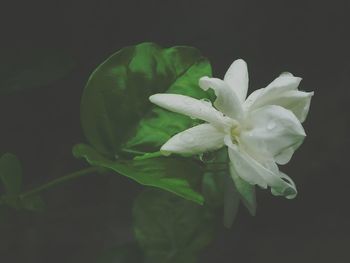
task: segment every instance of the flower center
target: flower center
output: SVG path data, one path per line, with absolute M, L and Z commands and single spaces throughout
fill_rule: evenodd
M 230 132 L 231 138 L 233 143 L 237 143 L 238 142 L 238 138 L 241 132 L 241 128 L 239 124 L 237 122 L 236 124 L 232 126 Z
M 235 137 L 240 135 L 241 130 L 239 126 L 237 126 L 232 128 L 231 129 L 231 136 Z

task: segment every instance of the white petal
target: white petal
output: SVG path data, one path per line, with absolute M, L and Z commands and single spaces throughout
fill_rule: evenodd
M 289 73 L 286 73 L 282 74 L 273 81 L 265 88 L 258 90 L 254 92 L 249 96 L 245 102 L 246 107 L 254 107 L 256 108 L 262 105 L 266 105 L 266 101 L 270 100 L 270 99 L 275 97 L 284 92 L 292 90 L 296 90 L 299 84 L 300 84 L 301 78 L 297 77 L 294 76 Z M 259 95 L 255 94 L 254 93 L 258 93 Z
M 241 102 L 243 103 L 246 97 L 248 89 L 248 83 L 249 81 L 247 65 L 245 61 L 241 59 L 238 59 L 233 62 L 227 71 L 224 77 L 224 81 L 234 90 L 238 97 Z
M 263 188 L 270 186 L 271 188 L 271 192 L 275 195 L 281 195 L 286 197 L 290 199 L 295 197 L 297 193 L 296 189 L 294 184 L 289 177 L 287 178 L 283 173 L 279 172 L 277 165 L 271 160 L 258 161 L 245 152 L 242 148 L 232 143 L 230 137 L 225 137 L 225 144 L 229 146 L 229 154 L 230 160 L 233 164 L 235 171 L 241 178 L 251 184 L 256 184 Z
M 292 199 L 296 197 L 297 193 L 296 185 L 295 184 L 291 178 L 282 172 L 280 172 L 280 176 L 288 185 L 289 183 L 290 188 L 289 188 L 282 193 L 275 188 L 271 188 L 271 193 L 276 196 L 284 196 L 288 199 Z
M 150 101 L 155 104 L 168 110 L 189 116 L 192 118 L 197 118 L 208 122 L 219 128 L 223 128 L 229 123 L 229 118 L 225 117 L 222 113 L 218 111 L 212 106 L 210 102 L 201 100 L 195 99 L 191 97 L 177 94 L 156 94 L 149 97 Z
M 246 129 L 243 129 L 239 138 L 240 142 L 246 149 L 249 153 L 262 158 L 274 159 L 278 164 L 284 164 L 289 161 L 294 152 L 302 143 L 306 134 L 301 124 L 292 112 L 282 107 L 274 105 L 269 105 L 253 111 L 249 114 L 245 123 Z
M 305 119 L 309 110 L 310 103 L 313 92 L 308 92 L 298 91 L 297 88 L 302 78 L 295 77 L 290 73 L 283 73 L 270 84 L 265 88 L 254 91 L 247 99 L 244 104 L 244 108 L 250 110 L 250 111 L 267 105 L 278 105 L 292 111 L 297 117 L 302 123 Z
M 309 111 L 311 99 L 314 94 L 314 92 L 305 92 L 296 90 L 292 90 L 292 91 L 285 92 L 281 94 L 276 98 L 275 99 L 270 101 L 269 104 L 272 104 L 281 106 L 292 111 L 295 115 L 300 121 L 300 122 L 304 122 Z
M 255 167 L 251 165 L 244 155 L 242 154 L 237 145 L 233 144 L 231 140 L 227 135 L 225 138 L 225 143 L 228 147 L 228 151 L 230 160 L 232 163 L 230 169 L 233 169 L 233 173 L 234 172 L 244 180 L 249 183 L 253 185 L 258 185 L 263 188 L 267 188 L 267 184 L 264 179 L 260 174 L 260 170 L 256 171 Z
M 242 114 L 242 102 L 238 98 L 234 90 L 229 87 L 224 81 L 216 78 L 202 77 L 199 81 L 199 86 L 205 91 L 211 88 L 213 89 L 217 98 L 214 103 L 215 107 L 228 116 L 234 119 L 239 119 Z
M 281 165 L 287 164 L 291 159 L 296 149 L 295 150 L 295 146 L 292 146 L 288 148 L 276 155 L 274 158 L 276 162 L 277 163 Z
M 171 153 L 176 153 L 184 155 L 191 155 L 198 154 L 214 150 L 221 148 L 224 144 L 224 134 L 213 126 L 209 124 L 201 124 L 196 126 L 177 134 L 168 140 L 161 148 L 161 152 L 166 155 L 168 155 Z

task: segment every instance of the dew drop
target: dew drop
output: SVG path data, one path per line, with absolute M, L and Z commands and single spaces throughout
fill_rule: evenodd
M 270 130 L 274 129 L 276 127 L 276 123 L 274 121 L 270 121 L 267 126 L 267 129 Z

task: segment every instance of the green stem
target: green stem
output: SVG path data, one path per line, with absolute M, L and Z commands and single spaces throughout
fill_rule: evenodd
M 124 148 L 120 151 L 127 153 L 135 154 L 139 155 L 143 155 L 147 153 L 145 152 L 140 151 Z
M 38 193 L 55 186 L 62 183 L 79 177 L 83 175 L 90 174 L 96 172 L 100 170 L 100 168 L 96 167 L 90 167 L 74 172 L 68 174 L 55 179 L 47 183 L 30 190 L 23 193 L 18 196 L 22 199 L 32 195 L 38 194 Z

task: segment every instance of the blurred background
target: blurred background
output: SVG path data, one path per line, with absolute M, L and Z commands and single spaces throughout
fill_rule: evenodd
M 262 262 L 325 262 L 344 263 L 349 262 L 350 231 L 349 190 L 350 181 L 348 169 L 350 138 L 349 98 L 350 68 L 350 1 L 261 1 L 257 0 L 175 1 L 160 0 L 136 1 L 87 0 L 83 1 L 60 1 L 3 3 L 1 9 L 1 60 L 11 52 L 26 49 L 56 49 L 64 52 L 74 62 L 71 70 L 55 82 L 39 88 L 0 96 L 1 127 L 0 146 L 1 152 L 13 152 L 23 163 L 25 186 L 29 188 L 83 167 L 84 163 L 71 157 L 72 144 L 85 141 L 80 125 L 79 114 L 80 98 L 85 84 L 92 70 L 110 55 L 122 47 L 146 41 L 155 42 L 163 46 L 186 45 L 197 47 L 211 61 L 215 77 L 222 77 L 233 59 L 242 58 L 248 62 L 250 78 L 250 91 L 264 87 L 283 71 L 288 71 L 303 78 L 300 89 L 307 91 L 315 91 L 309 116 L 304 125 L 308 136 L 290 163 L 281 169 L 296 181 L 299 193 L 295 201 L 274 197 L 267 191 L 258 190 L 258 214 L 252 218 L 242 206 L 231 230 L 221 229 L 219 235 L 201 257 L 203 263 Z M 45 192 L 44 197 L 47 207 L 43 213 L 3 211 L 0 221 L 0 262 L 54 263 L 59 262 L 95 262 L 99 255 L 115 245 L 132 240 L 131 207 L 134 196 L 143 188 L 125 177 L 92 175 L 62 185 Z

